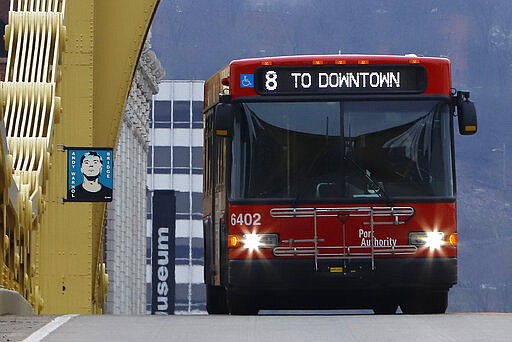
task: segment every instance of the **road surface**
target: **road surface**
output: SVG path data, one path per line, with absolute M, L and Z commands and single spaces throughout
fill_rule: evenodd
M 24 340 L 28 342 L 41 340 L 50 342 L 67 341 L 177 341 L 216 341 L 229 342 L 294 341 L 346 342 L 357 341 L 429 341 L 495 341 L 512 341 L 512 313 L 479 313 L 473 314 L 420 315 L 400 315 L 388 316 L 366 315 L 276 315 L 245 316 L 209 316 L 205 315 L 187 316 L 161 316 L 67 315 L 55 317 L 40 316 L 30 318 L 33 329 L 17 325 L 11 321 L 11 334 L 2 330 L 0 334 L 0 342 Z M 10 318 L 0 317 L 0 327 L 6 328 L 1 322 Z M 42 324 L 34 324 L 33 320 L 41 319 Z

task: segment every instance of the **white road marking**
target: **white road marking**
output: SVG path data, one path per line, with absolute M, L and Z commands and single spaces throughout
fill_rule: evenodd
M 75 314 L 70 314 L 68 315 L 58 316 L 50 322 L 35 332 L 30 335 L 30 336 L 23 340 L 23 342 L 38 342 L 47 336 L 52 332 L 67 322 L 72 318 L 79 315 Z

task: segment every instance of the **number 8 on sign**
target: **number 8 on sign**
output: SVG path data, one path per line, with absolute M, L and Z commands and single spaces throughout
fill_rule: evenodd
M 275 71 L 268 71 L 265 73 L 266 83 L 265 81 L 265 86 L 267 91 L 273 91 L 277 89 L 278 85 L 277 79 L 278 75 L 277 74 Z

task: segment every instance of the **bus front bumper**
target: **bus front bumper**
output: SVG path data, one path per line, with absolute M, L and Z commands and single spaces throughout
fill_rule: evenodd
M 267 259 L 229 260 L 229 270 L 228 287 L 246 292 L 262 291 L 323 290 L 368 290 L 433 289 L 446 290 L 457 283 L 457 258 L 375 258 L 373 268 L 370 260 L 320 261 L 316 264 L 313 259 Z

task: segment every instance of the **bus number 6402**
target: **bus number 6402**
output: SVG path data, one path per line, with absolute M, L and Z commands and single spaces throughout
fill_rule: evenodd
M 233 226 L 237 225 L 242 226 L 260 226 L 261 224 L 261 214 L 259 213 L 252 213 L 254 214 L 248 213 L 243 213 L 237 214 L 233 213 L 231 216 L 231 225 Z

